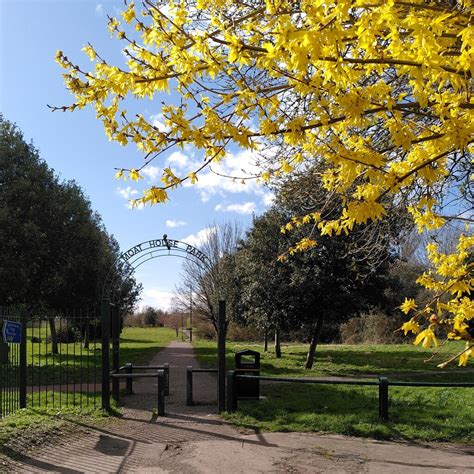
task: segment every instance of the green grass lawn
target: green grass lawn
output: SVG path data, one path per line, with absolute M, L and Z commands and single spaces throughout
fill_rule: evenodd
M 147 363 L 158 351 L 163 349 L 172 341 L 176 339 L 176 334 L 174 329 L 168 328 L 124 328 L 120 338 L 120 350 L 121 364 L 128 362 L 139 365 Z
M 139 327 L 127 327 L 122 330 L 120 340 L 121 358 L 125 361 L 135 363 L 141 363 L 145 362 L 149 359 L 160 349 L 168 345 L 171 341 L 175 339 L 175 330 L 170 328 L 154 327 L 141 328 Z M 66 363 L 74 358 L 78 359 L 82 357 L 85 362 L 89 357 L 89 362 L 92 363 L 95 353 L 101 353 L 101 340 L 91 341 L 89 349 L 84 349 L 81 343 L 62 343 L 58 344 L 61 355 L 54 355 L 51 351 L 51 343 L 47 342 L 46 333 L 44 327 L 38 336 L 38 329 L 35 329 L 34 336 L 42 342 L 31 343 L 31 333 L 27 333 L 27 364 L 40 366 L 48 364 L 54 364 L 62 362 Z M 101 358 L 96 355 L 96 360 Z
M 360 387 L 336 385 L 310 385 L 275 383 L 262 383 L 261 390 L 262 399 L 257 402 L 239 402 L 239 411 L 234 414 L 227 414 L 226 418 L 240 427 L 265 431 L 319 431 L 388 439 L 403 439 L 433 441 L 453 441 L 474 443 L 474 388 L 439 388 L 391 387 L 389 391 L 390 401 L 389 422 L 381 422 L 378 417 L 378 387 Z M 454 366 L 441 371 L 435 367 L 440 360 L 424 363 L 431 356 L 430 352 L 408 344 L 398 345 L 321 345 L 318 349 L 313 370 L 303 369 L 307 345 L 283 345 L 283 357 L 277 360 L 272 353 L 263 353 L 260 345 L 244 343 L 229 343 L 227 349 L 227 365 L 231 370 L 234 365 L 234 352 L 246 348 L 257 350 L 262 354 L 261 373 L 265 375 L 291 377 L 326 377 L 330 376 L 364 378 L 376 375 L 384 375 L 393 380 L 462 382 L 473 381 L 472 363 L 465 369 Z M 198 358 L 204 366 L 216 366 L 216 348 L 214 342 L 196 341 L 194 345 Z M 459 345 L 454 343 L 447 346 L 443 354 L 444 359 L 458 350 Z
M 42 342 L 31 342 L 31 332 L 27 336 L 27 343 L 28 385 L 72 384 L 81 380 L 85 382 L 100 382 L 101 372 L 101 341 L 91 341 L 89 348 L 85 349 L 81 343 L 59 343 L 59 354 L 52 354 L 51 343 L 47 341 L 45 328 L 39 329 L 35 327 L 34 336 Z M 145 364 L 160 350 L 168 345 L 175 337 L 175 330 L 168 328 L 127 328 L 123 329 L 120 339 L 120 365 L 130 362 L 137 365 Z
M 27 347 L 28 351 L 27 362 L 27 406 L 38 407 L 90 406 L 95 407 L 101 405 L 98 400 L 101 380 L 101 351 L 100 344 L 91 345 L 89 350 L 82 348 L 80 343 L 60 344 L 60 355 L 51 355 L 51 345 L 41 342 L 32 344 L 30 338 Z M 124 364 L 128 362 L 138 365 L 146 365 L 156 353 L 168 345 L 175 337 L 175 330 L 167 328 L 125 328 L 121 334 L 120 363 Z M 19 383 L 19 368 L 3 367 L 0 373 L 0 383 L 7 387 L 12 386 L 16 387 Z M 4 397 L 0 397 L 0 412 L 13 412 L 18 404 L 18 391 L 9 389 Z M 70 387 L 68 392 L 65 386 Z

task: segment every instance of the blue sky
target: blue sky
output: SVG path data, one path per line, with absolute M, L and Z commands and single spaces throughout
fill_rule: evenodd
M 155 167 L 147 168 L 145 179 L 140 184 L 114 180 L 114 167 L 139 167 L 143 156 L 132 146 L 124 147 L 108 141 L 100 122 L 96 120 L 93 110 L 86 109 L 72 113 L 51 112 L 46 104 L 61 105 L 71 103 L 72 97 L 65 89 L 61 78 L 62 71 L 53 59 L 59 48 L 76 63 L 89 64 L 81 49 L 89 41 L 99 53 L 111 63 L 123 62 L 119 41 L 110 38 L 107 28 L 107 13 L 114 17 L 123 5 L 123 1 L 67 0 L 0 0 L 0 110 L 6 118 L 19 126 L 28 141 L 32 140 L 39 149 L 42 157 L 62 178 L 77 180 L 91 201 L 93 208 L 101 214 L 108 231 L 114 234 L 124 251 L 135 244 L 150 239 L 160 238 L 165 232 L 171 238 L 198 244 L 206 226 L 226 220 L 237 220 L 248 227 L 253 212 L 262 213 L 271 200 L 272 194 L 252 181 L 244 185 L 208 172 L 201 176 L 197 186 L 182 188 L 173 193 L 168 204 L 137 210 L 130 210 L 128 199 L 139 196 L 146 185 L 160 180 L 159 165 L 170 164 L 178 171 L 185 171 L 199 159 L 191 148 L 169 153 Z M 144 286 L 142 303 L 166 308 L 175 285 L 178 281 L 181 265 L 179 258 L 156 259 L 141 267 L 135 276 Z M 231 158 L 219 170 L 231 175 L 242 175 L 241 167 L 250 171 L 252 158 L 249 153 L 234 150 Z M 133 106 L 156 123 L 160 124 L 159 107 L 150 101 L 138 101 Z

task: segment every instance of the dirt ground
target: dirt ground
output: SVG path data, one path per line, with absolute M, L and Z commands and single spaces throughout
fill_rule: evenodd
M 323 435 L 315 433 L 272 433 L 242 434 L 216 416 L 216 378 L 208 374 L 199 373 L 194 375 L 194 398 L 196 406 L 185 407 L 186 365 L 199 366 L 189 343 L 174 342 L 156 356 L 149 364 L 156 365 L 168 362 L 170 366 L 170 395 L 166 401 L 166 417 L 157 417 L 153 410 L 156 406 L 156 380 L 148 378 L 133 382 L 135 394 L 123 399 L 123 417 L 109 422 L 101 427 L 80 424 L 74 433 L 60 438 L 58 443 L 28 451 L 21 456 L 21 461 L 4 467 L 3 472 L 107 473 L 112 472 L 135 473 L 317 473 L 321 472 L 342 473 L 438 473 L 445 472 L 474 473 L 474 448 L 448 445 L 424 446 L 407 443 L 384 442 L 333 435 Z

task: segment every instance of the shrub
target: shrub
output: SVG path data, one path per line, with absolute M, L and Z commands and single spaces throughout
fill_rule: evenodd
M 193 319 L 194 333 L 199 339 L 208 340 L 212 340 L 216 339 L 216 332 L 213 325 L 209 321 L 198 316 Z
M 360 344 L 364 343 L 383 344 L 402 342 L 401 332 L 396 330 L 401 326 L 402 322 L 401 318 L 395 317 L 389 317 L 378 309 L 371 309 L 371 310 L 349 320 L 345 323 L 341 324 L 340 329 L 340 333 L 341 341 L 346 344 Z
M 231 341 L 261 341 L 262 337 L 260 333 L 254 328 L 250 326 L 240 326 L 236 324 L 231 322 L 228 327 L 227 339 Z
M 141 313 L 137 313 L 133 314 L 128 314 L 124 317 L 123 326 L 126 327 L 144 327 L 143 314 Z

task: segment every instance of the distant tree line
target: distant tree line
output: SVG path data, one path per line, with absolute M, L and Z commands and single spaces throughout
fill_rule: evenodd
M 131 311 L 137 301 L 141 288 L 117 261 L 120 251 L 117 241 L 107 232 L 99 214 L 92 209 L 91 204 L 78 184 L 74 180 L 62 181 L 40 156 L 39 152 L 33 144 L 26 142 L 20 130 L 0 114 L 0 305 L 24 305 L 31 314 L 49 314 L 54 353 L 56 345 L 54 315 L 72 308 L 91 308 L 100 304 L 104 280 L 109 271 L 113 272 L 114 289 L 121 312 Z
M 189 314 L 186 310 L 182 311 L 178 309 L 172 309 L 167 311 L 149 306 L 144 307 L 146 308 L 127 314 L 124 320 L 124 326 L 129 327 L 166 327 L 174 329 L 178 338 L 179 334 L 179 330 L 184 326 L 187 327 Z

